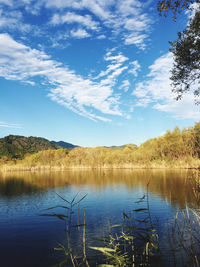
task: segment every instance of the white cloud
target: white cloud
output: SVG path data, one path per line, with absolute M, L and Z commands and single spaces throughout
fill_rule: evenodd
M 0 121 L 0 127 L 11 128 L 22 128 L 19 124 L 15 124 L 2 121 Z
M 55 24 L 60 24 L 69 23 L 67 24 L 76 23 L 81 24 L 81 25 L 86 27 L 87 29 L 96 30 L 98 29 L 98 23 L 92 20 L 91 16 L 90 15 L 86 15 L 84 16 L 76 14 L 73 12 L 68 12 L 64 15 L 54 14 L 53 19 L 52 17 L 51 23 L 57 25 Z
M 136 78 L 138 75 L 138 71 L 142 70 L 141 69 L 141 67 L 138 61 L 136 60 L 130 63 L 131 67 L 132 68 L 128 71 L 131 75 L 132 73 Z
M 22 13 L 19 11 L 13 11 L 9 13 L 5 11 L 2 9 L 0 9 L 0 28 L 3 29 L 15 30 L 19 30 L 22 32 L 29 32 L 32 28 L 33 27 L 29 25 L 22 22 Z
M 147 16 L 146 14 L 143 14 L 138 17 L 131 18 L 127 18 L 126 22 L 125 20 L 125 26 L 124 24 L 125 29 L 133 31 L 138 31 L 138 32 L 146 30 L 147 26 L 148 24 L 149 26 L 150 20 Z
M 129 90 L 130 84 L 129 80 L 124 80 L 119 88 L 120 89 L 124 90 L 126 92 Z
M 97 39 L 101 40 L 106 38 L 107 37 L 103 34 L 102 34 L 98 36 L 97 35 Z
M 115 115 L 123 115 L 119 108 L 119 95 L 114 93 L 112 86 L 114 85 L 116 77 L 127 67 L 120 68 L 111 73 L 109 76 L 99 82 L 95 82 L 89 79 L 85 79 L 60 63 L 53 60 L 43 52 L 29 47 L 14 40 L 7 34 L 0 34 L 0 76 L 10 80 L 17 80 L 28 83 L 37 82 L 36 78 L 41 77 L 50 88 L 49 97 L 54 101 L 83 116 L 85 116 L 91 119 L 98 119 L 108 121 L 109 119 L 96 114 L 97 111 L 104 114 Z
M 12 0 L 0 0 L 0 4 L 4 4 L 10 6 L 12 6 Z
M 148 36 L 147 34 L 142 34 L 137 32 L 133 32 L 133 33 L 126 34 L 125 37 L 125 44 L 127 45 L 131 45 L 133 44 L 142 50 L 146 49 L 145 40 Z
M 105 77 L 100 81 L 101 85 L 114 86 L 117 79 L 124 71 L 128 69 L 128 64 L 126 65 L 124 65 L 126 61 L 130 60 L 121 53 L 116 54 L 118 55 L 112 55 L 113 52 L 115 52 L 116 48 L 112 49 L 108 52 L 106 54 L 104 58 L 105 61 L 111 61 L 111 64 L 108 65 L 106 69 L 107 70 L 102 70 L 97 76 L 93 78 L 93 80 L 97 80 L 103 77 Z
M 13 14 L 19 8 L 23 8 L 28 14 L 39 15 L 42 9 L 46 8 L 51 10 L 52 17 L 49 24 L 43 20 L 43 24 L 39 26 L 41 30 L 47 31 L 48 27 L 52 27 L 52 25 L 57 25 L 57 27 L 63 27 L 63 24 L 72 24 L 77 23 L 79 27 L 95 31 L 101 31 L 101 35 L 95 37 L 98 39 L 103 39 L 107 33 L 112 34 L 112 38 L 119 37 L 123 41 L 125 45 L 134 45 L 143 50 L 146 48 L 146 43 L 149 37 L 151 25 L 153 21 L 144 9 L 145 5 L 149 2 L 142 3 L 138 0 L 81 0 L 43 0 L 39 1 L 29 0 L 0 0 L 0 5 L 5 11 L 4 17 L 0 23 L 7 28 L 17 29 L 26 32 L 31 31 L 31 26 L 24 23 L 26 21 L 25 12 L 22 12 L 23 16 L 22 20 L 17 19 Z M 46 9 L 47 19 L 49 15 L 49 10 Z M 86 15 L 81 14 L 83 12 L 90 13 Z
M 122 64 L 120 63 L 115 63 L 117 64 L 112 64 L 108 65 L 106 70 L 105 71 L 101 71 L 98 76 L 95 77 L 95 79 L 98 79 L 107 75 L 111 72 L 120 68 Z
M 171 53 L 168 53 L 155 60 L 155 62 L 149 67 L 150 71 L 147 76 L 147 80 L 136 84 L 136 89 L 132 92 L 137 98 L 137 102 L 136 106 L 147 106 L 151 103 L 153 106 L 153 108 L 161 111 L 171 113 L 174 117 L 184 119 L 182 118 L 187 118 L 200 119 L 200 107 L 194 104 L 194 97 L 191 91 L 185 94 L 182 100 L 178 101 L 175 100 L 176 96 L 172 91 L 170 78 L 170 71 L 173 65 L 173 57 Z
M 90 34 L 85 30 L 80 28 L 76 30 L 71 30 L 70 33 L 73 38 L 81 39 L 84 38 L 90 37 Z
M 112 31 L 114 35 L 119 35 L 126 45 L 136 45 L 140 49 L 144 50 L 146 46 L 146 41 L 149 36 L 150 30 L 150 26 L 153 22 L 144 10 L 145 3 L 141 3 L 141 1 L 137 0 L 95 0 L 46 0 L 45 4 L 47 8 L 53 8 L 62 9 L 68 8 L 72 9 L 76 11 L 83 10 L 87 10 L 93 14 L 93 16 L 100 20 L 103 25 L 108 29 Z M 61 15 L 55 14 L 52 20 L 54 24 L 62 23 L 67 22 L 65 23 L 77 22 L 83 24 L 88 28 L 88 21 L 91 20 L 91 26 L 94 29 L 98 27 L 100 29 L 96 21 L 92 20 L 91 16 L 87 17 L 81 16 L 73 12 L 68 12 L 65 16 Z M 149 1 L 147 1 L 146 4 L 147 5 Z
M 112 61 L 114 63 L 122 63 L 128 60 L 129 59 L 120 53 L 118 55 L 114 56 L 111 55 L 111 52 L 108 52 L 104 58 L 104 60 L 108 61 Z

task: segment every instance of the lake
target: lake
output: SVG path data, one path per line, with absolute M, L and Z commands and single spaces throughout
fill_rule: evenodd
M 40 267 L 51 266 L 60 262 L 63 258 L 62 253 L 53 249 L 60 243 L 64 244 L 66 242 L 65 223 L 54 216 L 39 216 L 43 214 L 55 212 L 54 210 L 46 210 L 49 208 L 58 205 L 65 205 L 64 201 L 57 194 L 71 201 L 78 192 L 76 199 L 78 200 L 86 194 L 85 199 L 80 202 L 80 222 L 83 222 L 83 212 L 85 209 L 86 217 L 86 245 L 95 245 L 99 243 L 96 239 L 108 233 L 110 224 L 122 223 L 122 211 L 128 214 L 133 210 L 141 207 L 141 203 L 137 203 L 147 192 L 147 183 L 148 185 L 148 192 L 149 204 L 151 216 L 156 223 L 156 228 L 159 234 L 159 240 L 165 240 L 165 247 L 162 249 L 168 249 L 167 234 L 167 229 L 170 223 L 172 222 L 177 210 L 185 210 L 186 207 L 198 210 L 197 200 L 194 195 L 191 183 L 191 179 L 198 171 L 186 170 L 103 170 L 99 171 L 91 170 L 86 170 L 80 171 L 76 170 L 70 171 L 42 172 L 30 172 L 4 173 L 0 174 L 0 265 L 4 267 L 24 267 L 35 266 Z M 75 229 L 72 235 L 72 246 L 79 254 L 80 246 L 79 237 Z M 75 206 L 75 213 L 73 218 L 75 225 L 77 219 Z M 92 257 L 93 250 L 89 250 L 88 255 Z

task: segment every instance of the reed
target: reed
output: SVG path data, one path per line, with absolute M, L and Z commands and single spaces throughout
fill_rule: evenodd
M 148 193 L 142 197 L 137 203 L 142 204 L 142 208 L 134 209 L 129 215 L 123 211 L 123 223 L 118 225 L 111 225 L 110 228 L 111 230 L 109 235 L 104 238 L 104 247 L 89 247 L 92 249 L 101 252 L 105 257 L 104 261 L 98 266 L 161 266 L 161 253 L 159 247 L 159 242 L 158 235 L 155 229 L 155 226 L 152 221 L 150 212 L 149 208 Z M 144 202 L 147 205 L 144 208 Z
M 193 210 L 187 207 L 185 211 L 178 211 L 174 219 L 174 224 L 169 230 L 168 236 L 169 238 L 169 242 L 171 249 L 169 255 L 171 255 L 171 261 L 173 264 L 173 266 L 183 266 L 200 267 L 200 233 L 199 235 L 200 227 L 200 214 Z
M 91 246 L 87 244 L 86 221 L 86 214 L 84 210 L 83 223 L 80 222 L 80 210 L 79 206 L 86 196 L 78 199 L 78 194 L 70 201 L 58 195 L 65 205 L 51 207 L 47 210 L 53 210 L 58 208 L 64 209 L 65 213 L 50 213 L 40 214 L 43 216 L 54 216 L 65 222 L 66 240 L 65 244 L 60 244 L 56 251 L 61 251 L 65 254 L 63 261 L 59 263 L 59 266 L 71 266 L 75 267 L 84 266 L 88 267 L 96 266 L 107 267 L 111 266 L 122 267 L 130 266 L 135 267 L 139 266 L 160 267 L 169 264 L 173 266 L 183 266 L 200 267 L 200 214 L 193 209 L 188 207 L 184 210 L 177 212 L 173 220 L 168 223 L 167 241 L 164 239 L 160 241 L 157 230 L 157 227 L 151 215 L 148 190 L 148 184 L 146 194 L 137 201 L 138 207 L 128 213 L 124 211 L 122 213 L 122 222 L 118 225 L 110 223 L 108 234 L 97 238 L 96 241 L 100 242 L 100 246 Z M 71 232 L 75 228 L 79 236 L 79 243 L 82 249 L 80 253 L 75 251 L 71 243 Z M 193 189 L 200 194 L 199 187 L 199 175 L 194 180 L 196 184 Z M 75 214 L 75 210 L 77 210 L 77 224 L 72 224 L 72 218 Z M 89 250 L 95 251 L 97 258 L 87 256 Z M 163 242 L 167 243 L 167 250 L 163 248 Z
M 84 213 L 84 221 L 82 224 L 79 222 L 79 205 L 82 200 L 87 196 L 85 195 L 81 198 L 77 200 L 78 195 L 77 193 L 71 201 L 70 201 L 61 196 L 62 195 L 57 194 L 60 199 L 64 202 L 64 205 L 59 205 L 48 208 L 47 211 L 52 210 L 58 209 L 62 209 L 66 212 L 60 213 L 44 213 L 39 215 L 42 216 L 52 216 L 56 217 L 60 220 L 64 221 L 65 223 L 66 242 L 65 244 L 59 243 L 59 247 L 53 249 L 56 251 L 60 251 L 64 253 L 64 260 L 57 265 L 61 266 L 70 264 L 74 267 L 79 266 L 84 266 L 89 267 L 89 265 L 86 254 L 85 235 L 85 210 Z M 80 239 L 80 243 L 82 248 L 82 255 L 76 255 L 76 254 L 71 244 L 71 233 L 74 228 L 78 231 Z M 74 216 L 75 212 L 75 208 L 77 208 L 78 209 L 77 218 L 77 224 L 74 225 L 72 222 L 72 217 Z M 82 230 L 81 232 L 81 228 L 83 228 Z

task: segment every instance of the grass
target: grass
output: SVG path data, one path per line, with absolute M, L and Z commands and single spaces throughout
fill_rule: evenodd
M 163 160 L 146 161 L 126 163 L 127 162 L 115 163 L 97 164 L 93 163 L 81 164 L 72 163 L 74 164 L 65 163 L 54 161 L 51 163 L 42 163 L 38 162 L 33 164 L 25 161 L 27 160 L 20 160 L 15 163 L 13 162 L 9 162 L 5 164 L 0 164 L 0 171 L 3 172 L 26 171 L 47 171 L 75 169 L 80 169 L 78 170 L 87 169 L 200 169 L 200 159 L 194 158 L 189 160 L 177 159 L 170 162 Z

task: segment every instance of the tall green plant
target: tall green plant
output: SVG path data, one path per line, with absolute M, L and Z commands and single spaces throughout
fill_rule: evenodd
M 71 201 L 68 200 L 61 196 L 62 195 L 57 194 L 59 198 L 63 200 L 65 204 L 63 205 L 59 205 L 51 207 L 45 210 L 53 210 L 59 208 L 63 209 L 66 212 L 62 213 L 45 213 L 40 215 L 43 216 L 53 216 L 65 222 L 66 242 L 67 243 L 63 244 L 59 243 L 59 247 L 55 248 L 56 251 L 62 251 L 64 254 L 64 260 L 57 265 L 62 266 L 67 263 L 67 267 L 70 262 L 74 267 L 83 265 L 89 267 L 89 264 L 86 255 L 85 234 L 85 210 L 84 213 L 84 222 L 80 225 L 79 218 L 79 206 L 80 202 L 88 195 L 85 195 L 77 201 L 78 193 L 77 193 Z M 76 255 L 72 247 L 71 242 L 71 237 L 72 229 L 73 229 L 76 228 L 78 232 L 80 237 L 80 241 L 82 248 L 82 255 Z M 72 222 L 72 218 L 75 213 L 73 209 L 78 208 L 77 224 L 74 225 Z M 81 232 L 81 227 L 83 228 L 82 233 Z
M 141 207 L 137 209 L 132 210 L 131 214 L 129 215 L 123 211 L 123 223 L 118 225 L 111 225 L 111 230 L 109 236 L 104 238 L 104 247 L 89 247 L 94 250 L 99 251 L 105 256 L 105 263 L 98 266 L 152 266 L 160 266 L 161 258 L 161 254 L 159 248 L 158 236 L 156 232 L 154 224 L 152 222 L 149 205 L 148 194 L 148 190 L 146 194 L 140 200 L 135 203 L 140 204 L 144 204 L 145 202 L 145 207 Z

